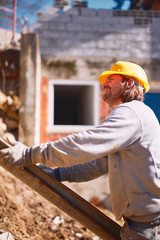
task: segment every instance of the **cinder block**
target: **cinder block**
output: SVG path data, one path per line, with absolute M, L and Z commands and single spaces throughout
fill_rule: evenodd
M 46 13 L 49 14 L 55 15 L 60 14 L 60 8 L 50 6 L 46 6 L 45 10 L 46 8 Z
M 62 49 L 62 48 L 64 49 L 73 48 L 74 45 L 76 49 L 77 46 L 80 46 L 81 43 L 82 42 L 75 39 L 73 40 L 72 38 L 68 39 L 70 38 L 65 39 L 67 38 L 63 39 L 57 39 L 53 42 L 55 42 L 55 47 L 59 48 L 57 49 Z
M 74 39 L 74 38 L 76 34 L 76 33 L 72 31 L 73 32 L 63 31 L 60 33 L 60 37 L 63 39 Z
M 66 30 L 71 31 L 81 31 L 94 32 L 98 30 L 98 25 L 96 24 L 88 23 L 84 24 L 78 23 L 69 23 L 65 25 L 66 29 Z
M 38 28 L 33 31 L 39 35 L 39 37 L 43 34 L 43 30 L 40 28 Z
M 160 48 L 160 43 L 158 42 L 153 42 L 151 46 L 152 51 L 154 52 L 158 51 L 158 52 L 160 56 L 160 50 L 159 52 Z
M 46 47 L 49 45 L 49 40 L 48 39 L 44 39 L 40 38 L 40 47 L 43 47 L 41 48 Z
M 152 26 L 157 26 L 155 25 L 159 26 L 160 24 L 160 18 L 152 18 Z
M 53 19 L 53 15 L 51 14 L 43 14 L 39 16 L 38 17 L 38 21 L 41 22 L 51 21 Z
M 147 17 L 158 18 L 160 18 L 160 11 L 147 11 L 146 14 Z
M 118 52 L 116 49 L 115 54 L 116 57 L 124 59 L 125 58 L 132 58 L 133 57 L 132 53 L 131 55 L 129 51 L 122 50 L 118 50 Z
M 53 21 L 61 23 L 66 23 L 70 22 L 70 16 L 69 15 L 61 14 L 63 15 L 59 15 L 54 18 L 53 17 Z
M 41 49 L 43 48 L 39 49 L 41 50 L 41 54 L 44 56 L 50 56 L 57 55 L 57 57 L 60 52 L 60 50 L 58 49 L 47 47 L 45 48 Z
M 160 55 L 158 51 L 154 52 L 151 52 L 151 58 L 156 59 L 160 59 Z
M 160 36 L 154 33 L 153 32 L 151 39 L 152 46 L 154 44 L 156 44 L 160 42 Z
M 66 26 L 66 30 L 71 31 L 82 31 L 83 27 L 83 25 L 79 23 L 66 23 L 65 28 Z
M 151 47 L 150 43 L 148 43 L 144 41 L 143 41 L 141 45 L 141 50 L 146 51 L 150 50 L 150 45 Z
M 35 30 L 41 28 L 42 28 L 42 23 L 36 22 L 33 24 L 33 29 Z
M 101 18 L 101 22 L 106 24 L 110 24 L 115 25 L 117 26 L 114 26 L 118 28 L 120 25 L 120 19 L 117 17 L 98 17 Z
M 81 15 L 84 16 L 95 16 L 96 14 L 96 10 L 95 9 L 85 8 L 81 8 Z
M 78 8 L 76 7 L 72 8 L 68 7 L 70 8 L 66 8 L 69 6 L 65 6 L 63 10 L 64 12 L 64 14 L 69 15 L 73 15 L 78 16 L 79 14 Z
M 97 28 L 97 32 L 107 33 L 108 32 L 114 32 L 115 30 L 113 25 L 111 24 L 105 23 L 101 23 L 103 24 L 98 24 Z
M 113 17 L 113 10 L 101 9 L 99 9 L 97 13 L 98 16 L 107 17 Z
M 102 18 L 97 16 L 89 16 L 91 17 L 87 16 L 73 16 L 73 22 L 76 23 L 83 23 L 81 24 L 85 23 L 83 24 L 87 23 L 91 23 L 94 24 L 98 23 L 102 23 Z
M 60 23 L 52 21 L 53 22 L 49 22 L 48 25 L 48 31 L 51 30 L 61 30 L 59 31 L 63 30 L 66 30 L 66 23 Z
M 157 24 L 152 24 L 151 29 L 150 27 L 151 31 L 152 32 L 158 32 L 160 34 L 159 30 L 160 26 L 160 23 L 155 23 Z
M 98 25 L 96 24 L 92 24 L 92 21 L 90 24 L 86 24 L 82 25 L 82 30 L 89 32 L 96 32 L 98 29 Z
M 47 31 L 45 35 L 46 40 L 48 38 L 60 38 L 61 36 L 61 32 L 59 31 Z
M 118 23 L 125 26 L 129 25 L 127 26 L 135 24 L 134 23 L 134 18 L 132 17 L 115 17 L 113 18 L 117 20 L 117 22 L 120 22 Z

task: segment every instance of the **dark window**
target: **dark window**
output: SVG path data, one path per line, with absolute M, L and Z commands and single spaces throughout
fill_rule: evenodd
M 54 115 L 53 117 L 54 121 L 54 125 L 93 125 L 94 123 L 94 108 L 93 104 L 94 88 L 93 86 L 73 85 L 56 85 L 58 84 L 54 85 Z

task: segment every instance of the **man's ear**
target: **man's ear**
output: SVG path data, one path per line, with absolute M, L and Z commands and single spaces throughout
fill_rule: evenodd
M 127 89 L 130 89 L 134 84 L 134 79 L 130 78 L 129 80 L 128 78 L 127 85 Z

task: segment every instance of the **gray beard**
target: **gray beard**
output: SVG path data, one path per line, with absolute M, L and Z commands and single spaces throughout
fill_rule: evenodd
M 103 96 L 103 100 L 108 103 L 110 103 L 112 101 L 116 101 L 118 99 L 122 99 L 122 97 L 124 93 L 126 87 L 126 83 L 125 81 L 122 85 L 122 86 L 117 93 L 113 95 L 112 92 L 107 93 L 109 94 L 105 93 Z
M 111 92 L 107 94 L 106 93 L 103 95 L 103 99 L 105 102 L 110 104 L 112 101 L 115 101 L 119 99 L 122 99 L 124 88 L 120 88 L 122 89 L 118 89 L 120 90 L 114 95 L 113 96 Z

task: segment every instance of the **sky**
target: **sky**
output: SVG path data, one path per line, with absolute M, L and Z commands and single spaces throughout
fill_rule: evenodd
M 91 8 L 96 8 L 96 9 L 100 8 L 111 9 L 116 6 L 116 4 L 114 0 L 88 0 L 88 7 Z M 127 7 L 128 8 L 130 1 L 128 0 L 129 1 L 125 1 L 123 8 L 124 11 Z
M 116 2 L 113 0 L 87 0 L 88 2 L 88 8 L 92 8 L 99 9 L 97 8 L 104 9 L 102 8 L 107 9 L 111 9 L 116 6 Z M 126 0 L 125 2 L 122 10 L 124 10 L 128 9 L 129 3 L 130 5 L 130 0 Z M 53 0 L 46 0 L 46 5 L 53 6 Z M 45 10 L 45 5 L 44 7 L 43 5 L 41 10 Z M 71 5 L 71 1 L 73 0 L 69 0 L 69 1 Z

